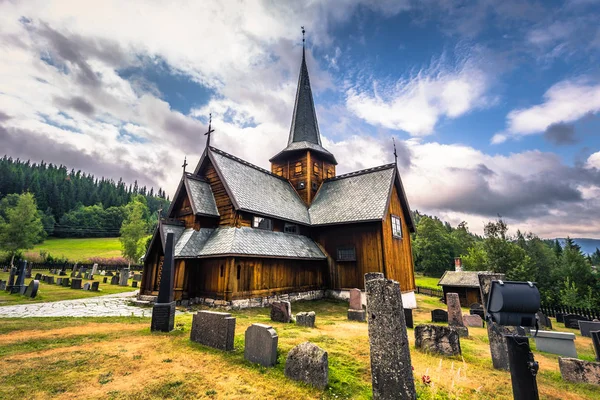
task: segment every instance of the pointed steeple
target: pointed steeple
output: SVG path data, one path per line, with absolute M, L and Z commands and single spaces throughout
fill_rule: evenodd
M 288 144 L 289 145 L 295 142 L 301 142 L 305 141 L 319 145 L 321 145 L 321 141 L 310 82 L 306 61 L 304 39 L 303 37 L 303 48 L 302 59 L 294 108 Z

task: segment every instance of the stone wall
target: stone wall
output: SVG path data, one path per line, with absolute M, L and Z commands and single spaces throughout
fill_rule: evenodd
M 211 307 L 237 310 L 242 309 L 251 308 L 266 307 L 270 306 L 273 302 L 284 301 L 294 302 L 304 300 L 316 300 L 325 298 L 325 290 L 313 290 L 315 291 L 298 292 L 246 299 L 232 300 L 234 301 L 217 300 L 210 298 L 204 298 L 198 297 L 187 300 L 178 301 L 177 304 L 182 306 L 195 305 L 193 304 L 205 305 Z

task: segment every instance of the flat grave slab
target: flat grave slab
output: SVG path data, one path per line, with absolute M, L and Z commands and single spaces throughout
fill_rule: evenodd
M 575 334 L 571 333 L 547 331 L 539 331 L 535 339 L 536 347 L 538 351 L 542 351 L 554 354 L 562 355 L 568 357 L 577 357 L 577 353 L 574 341 L 576 337 Z

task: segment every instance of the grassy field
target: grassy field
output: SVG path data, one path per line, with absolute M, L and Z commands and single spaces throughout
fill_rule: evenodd
M 417 286 L 433 289 L 441 289 L 441 287 L 437 285 L 440 278 L 428 277 L 418 273 L 415 273 L 415 282 Z
M 39 256 L 40 251 L 44 251 L 55 257 L 65 257 L 71 262 L 82 262 L 86 261 L 91 257 L 99 257 L 108 258 L 121 257 L 121 244 L 118 238 L 84 238 L 80 239 L 62 238 L 49 238 L 41 244 L 37 245 L 31 250 L 25 251 L 25 256 Z
M 65 287 L 45 283 L 40 281 L 40 284 L 37 296 L 33 299 L 18 295 L 11 295 L 4 291 L 0 291 L 0 306 L 11 305 L 36 303 L 41 302 L 65 300 L 93 297 L 109 294 L 125 292 L 137 290 L 131 287 L 131 279 L 128 287 L 113 285 L 103 283 L 103 276 L 97 274 L 93 280 L 82 280 L 82 286 L 87 282 L 100 281 L 99 292 L 79 290 L 75 290 Z M 0 272 L 0 280 L 8 280 L 9 273 Z M 49 275 L 48 271 L 41 271 L 33 270 L 33 277 L 38 272 Z M 25 279 L 27 285 L 31 279 Z M 60 276 L 54 274 L 55 280 Z
M 53 318 L 1 320 L 0 328 L 0 390 L 0 398 L 68 399 L 81 398 L 104 399 L 185 399 L 190 398 L 223 399 L 314 399 L 371 398 L 371 385 L 367 323 L 349 322 L 346 317 L 347 303 L 333 301 L 293 302 L 293 313 L 314 310 L 317 314 L 317 326 L 313 329 L 269 321 L 268 308 L 231 312 L 236 318 L 235 351 L 221 352 L 189 341 L 192 315 L 188 313 L 176 316 L 176 330 L 168 334 L 149 332 L 150 318 Z M 470 328 L 470 337 L 461 339 L 462 357 L 444 357 L 424 353 L 414 348 L 414 334 L 411 328 L 408 333 L 419 399 L 512 399 L 510 373 L 492 369 L 485 328 Z M 284 377 L 285 358 L 290 349 L 308 339 L 329 352 L 329 387 L 322 392 Z M 581 399 L 597 399 L 598 390 L 595 386 L 562 382 L 558 368 L 558 356 L 535 352 L 536 359 L 540 364 L 538 379 L 540 398 L 568 400 Z M 278 364 L 272 369 L 246 363 L 243 357 L 244 332 L 251 323 L 267 323 L 274 327 L 279 337 Z M 431 309 L 444 306 L 434 298 L 418 295 L 419 309 L 414 311 L 415 324 L 429 322 Z M 576 345 L 581 358 L 591 359 L 593 355 L 591 339 L 577 336 Z M 421 382 L 422 375 L 430 376 L 431 384 L 426 385 Z

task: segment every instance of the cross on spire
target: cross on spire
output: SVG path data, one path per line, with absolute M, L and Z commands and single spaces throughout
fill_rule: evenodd
M 162 207 L 157 210 L 158 217 L 158 221 L 162 220 L 161 219 L 161 215 L 163 210 Z
M 212 113 L 209 113 L 209 122 L 208 131 L 203 135 L 207 136 L 206 146 L 208 147 L 210 146 L 210 142 L 211 134 L 215 130 L 211 128 L 212 120 Z
M 393 137 L 392 136 L 393 141 L 394 155 L 396 165 L 397 163 L 397 157 L 398 159 L 396 148 L 395 142 L 395 138 Z
M 304 26 L 301 26 L 302 33 L 303 39 L 302 37 L 303 43 L 303 48 L 305 44 L 305 30 Z
M 185 156 L 184 158 L 184 162 L 182 166 L 183 170 L 184 175 L 185 174 L 187 165 L 188 165 L 187 161 L 187 157 Z

